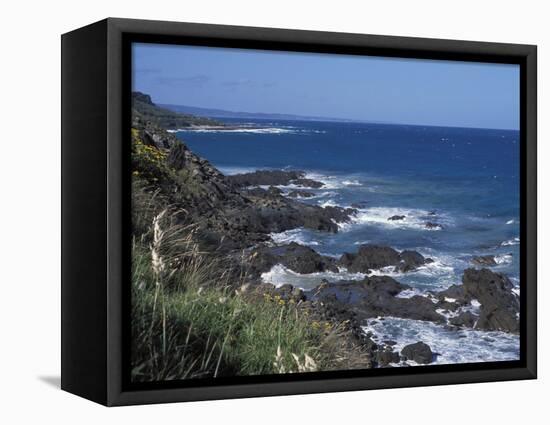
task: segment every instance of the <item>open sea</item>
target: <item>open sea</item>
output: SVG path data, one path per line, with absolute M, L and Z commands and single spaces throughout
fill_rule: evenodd
M 301 201 L 320 205 L 359 206 L 359 212 L 351 223 L 341 225 L 339 233 L 331 234 L 299 229 L 272 235 L 275 242 L 286 243 L 293 241 L 310 246 L 323 255 L 338 256 L 345 252 L 354 252 L 364 243 L 388 245 L 399 250 L 414 249 L 436 261 L 415 271 L 402 274 L 379 270 L 414 288 L 407 296 L 441 290 L 461 282 L 463 270 L 471 265 L 473 255 L 495 255 L 498 263 L 492 270 L 507 274 L 519 290 L 519 131 L 378 124 L 306 121 L 223 120 L 229 124 L 239 124 L 245 126 L 231 130 L 189 130 L 176 133 L 193 151 L 227 174 L 243 173 L 261 169 L 296 169 L 305 171 L 308 177 L 325 183 L 321 189 L 307 189 L 316 195 Z M 452 330 L 434 323 L 387 317 L 384 321 L 365 322 L 365 330 L 373 333 L 375 339 L 391 339 L 397 341 L 396 349 L 421 340 L 428 344 L 438 354 L 436 363 L 450 363 L 511 360 L 519 359 L 519 336 L 497 332 L 483 332 L 475 330 Z M 311 275 L 300 275 L 276 265 L 263 279 L 276 285 L 289 283 L 309 290 L 321 280 L 362 279 L 363 275 L 346 273 L 318 273 Z M 393 215 L 405 215 L 404 221 L 388 221 Z M 433 229 L 426 228 L 427 221 L 441 226 Z M 286 192 L 296 187 L 280 187 Z

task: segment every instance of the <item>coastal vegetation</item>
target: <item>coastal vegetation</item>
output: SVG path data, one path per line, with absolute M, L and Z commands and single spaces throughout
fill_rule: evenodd
M 170 130 L 174 130 L 187 127 L 201 125 L 219 126 L 224 124 L 220 122 L 209 118 L 196 116 L 188 114 L 177 112 L 164 108 L 158 106 L 153 103 L 149 95 L 138 92 L 132 92 L 132 106 L 134 116 L 138 115 L 144 119 L 161 127 Z

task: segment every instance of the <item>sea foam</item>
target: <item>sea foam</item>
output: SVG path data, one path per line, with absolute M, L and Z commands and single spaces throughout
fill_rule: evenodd
M 305 290 L 310 290 L 320 285 L 323 279 L 332 282 L 343 280 L 363 280 L 366 274 L 358 273 L 350 273 L 342 269 L 338 273 L 329 271 L 306 274 L 300 274 L 293 271 L 280 264 L 277 264 L 268 271 L 261 274 L 262 281 L 273 285 L 279 287 L 286 283 Z
M 376 343 L 386 340 L 392 340 L 398 343 L 392 348 L 399 353 L 407 345 L 421 341 L 429 345 L 432 351 L 436 354 L 434 364 L 468 363 L 515 360 L 519 359 L 519 336 L 502 332 L 484 332 L 471 329 L 450 328 L 430 322 L 390 317 L 385 317 L 384 320 L 369 320 L 369 324 L 363 327 L 364 332 L 371 332 Z M 412 361 L 406 361 L 410 365 L 418 365 Z
M 421 209 L 390 207 L 372 207 L 359 209 L 357 214 L 352 217 L 351 223 L 345 223 L 341 226 L 342 230 L 348 230 L 352 229 L 354 225 L 368 224 L 369 225 L 377 225 L 389 228 L 394 228 L 434 231 L 442 230 L 444 227 L 452 224 L 452 220 L 445 214 L 430 215 L 429 211 Z M 427 222 L 431 222 L 441 225 L 431 229 L 426 227 Z M 394 216 L 406 216 L 401 220 L 388 220 Z

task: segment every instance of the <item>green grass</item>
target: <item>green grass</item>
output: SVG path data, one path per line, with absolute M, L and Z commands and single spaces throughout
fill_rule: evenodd
M 320 347 L 327 331 L 326 326 L 305 319 L 305 313 L 295 304 L 267 294 L 251 299 L 242 291 L 236 290 L 222 282 L 216 283 L 210 281 L 207 269 L 213 264 L 203 264 L 196 268 L 187 263 L 187 267 L 172 274 L 163 287 L 155 285 L 155 275 L 149 266 L 152 257 L 142 248 L 135 245 L 133 255 L 134 260 L 132 301 L 133 309 L 133 377 L 138 380 L 158 380 L 224 376 L 231 375 L 248 375 L 313 371 L 323 366 L 325 360 Z
M 208 378 L 227 376 L 290 373 L 340 369 L 364 368 L 369 362 L 361 348 L 346 336 L 345 324 L 325 322 L 313 308 L 282 299 L 272 289 L 263 294 L 253 285 L 249 286 L 243 271 L 230 269 L 232 262 L 213 253 L 201 252 L 195 239 L 195 228 L 188 220 L 184 211 L 169 203 L 167 193 L 174 190 L 174 183 L 179 177 L 165 163 L 165 154 L 143 145 L 137 132 L 133 132 L 133 151 L 132 224 L 133 232 L 132 265 L 132 380 L 137 381 Z

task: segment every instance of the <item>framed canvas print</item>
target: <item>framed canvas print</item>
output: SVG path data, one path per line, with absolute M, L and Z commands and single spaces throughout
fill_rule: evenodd
M 536 46 L 116 19 L 107 19 L 62 36 L 62 389 L 107 405 L 118 405 L 536 378 Z

